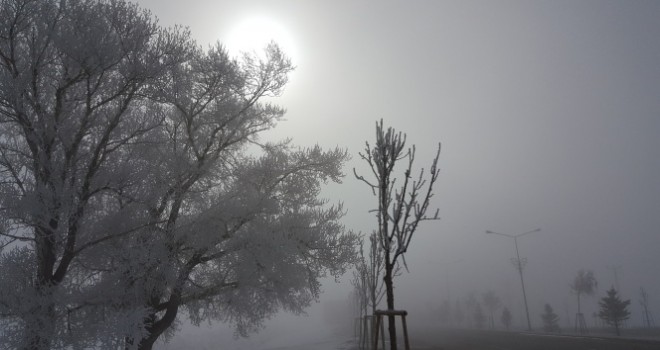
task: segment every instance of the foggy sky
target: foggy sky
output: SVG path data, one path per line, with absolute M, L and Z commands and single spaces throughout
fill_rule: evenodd
M 353 167 L 365 175 L 367 170 L 356 154 L 375 136 L 375 121 L 383 117 L 385 123 L 407 134 L 409 143 L 417 146 L 416 166 L 428 168 L 437 143 L 442 142 L 441 173 L 433 203 L 443 220 L 421 224 L 407 257 L 411 272 L 395 280 L 396 306 L 411 311 L 411 323 L 417 310 L 437 307 L 444 298 L 494 290 L 514 313 L 514 326 L 524 323 L 519 278 L 509 259 L 515 255 L 512 239 L 484 234 L 485 230 L 516 234 L 540 227 L 542 231 L 519 239 L 520 253 L 529 260 L 524 271 L 533 326 L 539 327 L 543 303 L 550 302 L 566 327 L 565 307 L 574 318 L 576 301 L 568 286 L 579 269 L 593 269 L 599 282 L 598 294 L 584 302 L 588 324 L 598 300 L 614 282 L 613 267 L 617 267 L 623 297 L 633 299 L 631 324 L 642 323 L 637 297 L 641 285 L 649 292 L 654 315 L 660 317 L 660 67 L 660 2 L 654 1 L 376 1 L 179 1 L 145 0 L 138 3 L 152 10 L 164 25 L 185 24 L 200 43 L 221 42 L 238 20 L 253 13 L 269 16 L 289 29 L 296 46 L 295 71 L 284 95 L 276 101 L 288 110 L 286 118 L 266 139 L 292 138 L 298 146 L 346 147 L 352 155 L 343 185 L 330 185 L 326 195 L 334 201 L 343 201 L 348 212 L 345 221 L 347 228 L 368 233 L 377 225 L 369 211 L 376 203 L 369 189 L 351 176 Z M 286 314 L 267 323 L 268 327 L 280 329 L 308 324 L 321 310 L 317 304 L 304 322 Z M 341 284 L 325 283 L 322 301 L 346 299 L 351 287 L 347 278 Z M 207 331 L 225 342 L 228 332 Z M 183 332 L 173 340 L 179 341 L 191 333 Z

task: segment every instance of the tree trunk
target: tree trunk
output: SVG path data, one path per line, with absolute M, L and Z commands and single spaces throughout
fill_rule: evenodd
M 53 272 L 56 260 L 54 252 L 55 250 L 53 240 L 54 230 L 57 226 L 56 221 L 50 220 L 50 227 L 53 229 L 45 228 L 36 228 L 37 275 L 35 286 L 39 306 L 29 314 L 25 320 L 25 327 L 24 350 L 46 350 L 50 348 L 56 322 L 55 307 L 52 297 L 52 289 L 57 287 L 57 282 L 53 277 Z
M 386 292 L 387 306 L 389 311 L 394 310 L 393 280 L 393 270 L 394 266 L 390 262 L 390 255 L 388 251 L 385 251 L 385 273 L 384 280 L 386 288 Z M 390 341 L 390 350 L 397 350 L 396 330 L 395 321 L 395 316 L 391 314 L 388 317 L 388 329 Z
M 47 305 L 40 307 L 32 314 L 28 316 L 29 318 L 25 323 L 25 328 L 26 332 L 23 350 L 47 350 L 51 348 L 51 341 L 55 332 L 56 317 L 55 312 L 55 306 L 52 300 L 47 300 Z M 50 298 L 47 295 L 42 298 Z
M 158 336 L 151 336 L 151 333 L 150 336 L 141 340 L 138 347 L 138 350 L 152 350 L 153 346 L 155 342 L 158 338 Z
M 153 346 L 160 336 L 172 325 L 176 318 L 180 304 L 180 297 L 177 292 L 175 295 L 171 296 L 169 301 L 169 305 L 166 309 L 166 311 L 162 318 L 156 321 L 150 322 L 147 327 L 148 335 L 140 340 L 138 346 L 138 350 L 151 350 Z M 155 321 L 156 317 L 154 313 L 150 318 Z
M 615 329 L 617 337 L 618 336 L 620 336 L 619 325 L 619 320 L 615 319 L 614 322 Z

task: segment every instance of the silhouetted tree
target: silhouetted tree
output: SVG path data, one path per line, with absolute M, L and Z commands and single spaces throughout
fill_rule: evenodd
M 544 312 L 541 316 L 543 323 L 544 327 L 544 331 L 549 332 L 560 332 L 559 322 L 559 318 L 557 314 L 555 314 L 553 309 L 550 304 L 546 303 L 544 307 Z
M 438 219 L 438 212 L 432 217 L 427 217 L 426 213 L 433 195 L 433 186 L 439 175 L 437 164 L 440 153 L 440 144 L 432 162 L 429 172 L 430 177 L 425 180 L 423 168 L 415 180 L 412 176 L 412 171 L 415 155 L 415 146 L 405 149 L 406 136 L 390 127 L 385 130 L 382 119 L 376 126 L 376 144 L 372 147 L 367 141 L 364 153 L 359 153 L 360 157 L 367 162 L 371 169 L 374 179 L 370 181 L 353 170 L 356 178 L 367 184 L 378 199 L 378 206 L 376 210 L 378 225 L 378 239 L 384 254 L 384 278 L 388 310 L 394 310 L 393 279 L 398 263 L 398 259 L 404 256 L 412 239 L 413 235 L 421 221 Z M 400 186 L 395 187 L 395 166 L 398 161 L 407 159 L 407 165 Z M 394 316 L 389 314 L 388 323 L 391 349 L 396 350 L 396 332 Z
M 483 329 L 486 318 L 482 309 L 481 305 L 478 301 L 475 306 L 475 308 L 473 316 L 475 322 L 475 326 L 479 329 Z
M 586 331 L 586 325 L 583 314 L 581 312 L 581 305 L 580 303 L 582 295 L 590 296 L 594 294 L 597 286 L 597 282 L 594 275 L 592 271 L 579 270 L 573 282 L 570 286 L 571 290 L 577 295 L 577 300 L 578 310 L 576 316 L 576 330 L 582 332 Z
M 507 307 L 504 307 L 503 311 L 502 312 L 501 319 L 502 323 L 506 328 L 508 331 L 512 321 L 512 315 Z
M 638 301 L 644 312 L 643 317 L 644 324 L 647 328 L 651 328 L 653 325 L 653 317 L 649 310 L 649 306 L 648 295 L 644 288 L 640 286 L 640 296 Z
M 602 298 L 599 302 L 600 308 L 599 316 L 608 324 L 614 327 L 617 335 L 621 335 L 619 329 L 622 322 L 628 319 L 630 315 L 628 308 L 631 300 L 621 300 L 615 288 L 611 287 L 607 292 L 607 296 Z
M 492 330 L 494 327 L 494 312 L 501 306 L 500 299 L 491 289 L 483 295 L 483 302 L 485 306 L 489 312 L 489 325 Z

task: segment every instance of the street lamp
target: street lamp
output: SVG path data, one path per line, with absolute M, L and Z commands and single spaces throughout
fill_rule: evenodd
M 522 271 L 527 259 L 521 260 L 518 249 L 517 238 L 532 233 L 540 231 L 542 229 L 538 228 L 537 229 L 516 235 L 512 235 L 508 234 L 495 232 L 488 230 L 485 232 L 488 234 L 495 234 L 508 237 L 513 238 L 516 250 L 517 258 L 512 260 L 514 266 L 518 269 L 520 277 L 523 294 L 528 327 L 528 331 L 532 331 L 527 301 Z

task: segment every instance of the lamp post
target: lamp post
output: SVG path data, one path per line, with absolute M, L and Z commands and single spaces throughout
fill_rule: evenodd
M 519 255 L 519 251 L 517 242 L 517 238 L 532 233 L 540 231 L 542 229 L 538 228 L 537 229 L 516 235 L 512 235 L 503 233 L 500 233 L 488 230 L 485 232 L 488 234 L 495 234 L 511 238 L 513 238 L 515 246 L 517 258 L 512 260 L 514 266 L 518 269 L 520 277 L 523 294 L 528 327 L 528 331 L 532 330 L 527 301 L 522 271 L 527 259 L 521 260 Z

